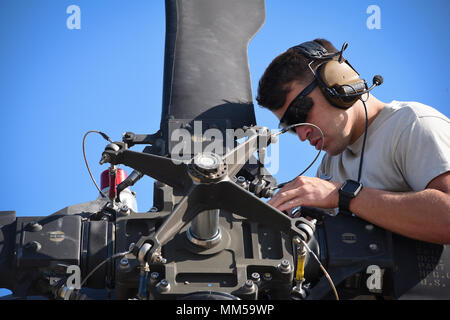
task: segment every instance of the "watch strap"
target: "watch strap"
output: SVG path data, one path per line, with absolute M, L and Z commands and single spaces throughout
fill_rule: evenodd
M 340 192 L 339 193 L 339 213 L 350 214 L 351 214 L 349 207 L 350 206 L 350 202 L 353 198 L 347 196 Z
M 351 200 L 357 196 L 363 187 L 361 183 L 351 180 L 347 180 L 341 187 L 339 190 L 339 213 L 350 214 L 352 214 L 349 208 Z M 353 185 L 353 186 L 357 185 L 356 189 L 350 193 L 346 188 L 347 184 Z

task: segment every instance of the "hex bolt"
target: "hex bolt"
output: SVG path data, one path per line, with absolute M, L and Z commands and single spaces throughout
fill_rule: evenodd
M 103 153 L 105 154 L 102 154 L 101 160 L 99 162 L 100 165 L 102 165 L 106 163 L 109 163 L 111 160 L 111 156 L 109 154 Z
M 168 260 L 164 258 L 159 254 L 155 256 L 155 262 L 158 263 L 165 264 L 167 261 Z
M 302 242 L 299 236 L 295 236 L 293 239 L 294 244 L 298 245 L 302 243 Z
M 120 209 L 119 210 L 122 215 L 128 215 L 130 212 L 130 210 L 128 206 L 124 204 L 120 207 Z
M 246 182 L 246 181 L 245 177 L 241 176 L 238 176 L 237 178 L 237 182 L 241 184 Z
M 256 272 L 255 272 L 251 274 L 251 280 L 253 280 L 255 282 L 259 282 L 260 280 L 260 274 Z
M 36 252 L 40 250 L 42 246 L 39 242 L 35 241 L 31 241 L 33 242 L 29 242 L 24 245 L 24 249 L 27 250 L 32 251 L 36 251 Z
M 154 280 L 155 280 L 159 278 L 159 273 L 157 272 L 152 272 L 150 275 L 151 279 Z
M 283 273 L 287 273 L 291 272 L 291 266 L 288 260 L 284 258 L 278 266 L 279 271 Z
M 245 281 L 244 287 L 245 289 L 250 291 L 254 289 L 254 282 L 251 280 L 249 279 Z
M 160 292 L 166 292 L 170 290 L 170 285 L 168 280 L 166 279 L 162 279 L 159 283 L 157 287 Z
M 261 193 L 262 197 L 267 198 L 271 198 L 274 194 L 274 189 L 271 188 L 273 187 L 268 186 L 263 189 Z
M 30 221 L 26 226 L 26 231 L 33 232 L 37 232 L 41 230 L 42 230 L 42 225 L 35 221 Z
M 125 257 L 123 257 L 120 261 L 120 266 L 123 267 L 127 267 L 129 266 L 129 262 L 127 258 Z
M 159 277 L 160 276 L 158 272 L 154 272 L 150 273 L 150 281 L 151 285 L 156 285 Z

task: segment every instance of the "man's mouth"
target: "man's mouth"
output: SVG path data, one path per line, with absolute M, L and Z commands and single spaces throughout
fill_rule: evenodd
M 319 150 L 322 146 L 322 139 L 320 137 L 310 140 L 310 144 L 315 147 L 316 150 Z

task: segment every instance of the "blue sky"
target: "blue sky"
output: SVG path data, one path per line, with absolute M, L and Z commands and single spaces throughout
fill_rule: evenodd
M 84 165 L 81 144 L 84 133 L 89 130 L 101 130 L 115 140 L 120 140 L 123 132 L 154 133 L 159 129 L 162 95 L 165 22 L 164 1 L 132 0 L 0 0 L 0 135 L 2 143 L 0 162 L 3 179 L 0 189 L 2 196 L 0 210 L 16 210 L 18 216 L 46 216 L 66 206 L 92 200 L 97 197 L 97 192 Z M 254 98 L 259 78 L 273 58 L 293 45 L 319 37 L 330 39 L 338 48 L 345 40 L 350 44 L 345 56 L 370 84 L 374 74 L 381 74 L 384 78 L 384 84 L 372 92 L 379 99 L 386 102 L 394 100 L 418 101 L 433 106 L 448 117 L 450 113 L 448 76 L 450 72 L 450 63 L 447 56 L 450 51 L 449 22 L 450 2 L 446 0 L 410 1 L 359 0 L 327 1 L 266 0 L 266 22 L 249 44 L 248 53 Z M 315 156 L 316 150 L 307 143 L 301 143 L 294 135 L 283 135 L 280 140 L 280 169 L 275 175 L 279 182 L 288 180 L 303 170 Z M 96 180 L 107 166 L 97 165 L 106 142 L 98 136 L 92 135 L 87 138 L 86 153 Z M 153 180 L 146 176 L 135 187 L 140 211 L 145 211 L 152 207 Z M 66 25 L 68 6 L 75 4 L 81 8 L 81 29 L 69 30 Z M 257 124 L 276 129 L 278 122 L 271 113 L 257 106 L 255 101 Z M 376 5 L 380 10 L 381 29 L 369 29 L 366 23 L 370 16 L 366 9 L 371 5 Z M 315 175 L 317 164 L 305 175 Z

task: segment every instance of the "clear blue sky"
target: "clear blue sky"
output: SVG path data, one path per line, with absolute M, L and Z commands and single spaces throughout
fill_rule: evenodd
M 123 132 L 154 133 L 159 129 L 162 95 L 165 22 L 164 1 L 132 0 L 0 0 L 0 135 L 2 143 L 0 162 L 3 182 L 0 187 L 2 198 L 0 210 L 16 210 L 18 216 L 48 215 L 66 206 L 92 200 L 97 197 L 97 192 L 89 177 L 83 161 L 81 145 L 83 134 L 89 130 L 102 130 L 118 141 Z M 449 101 L 450 45 L 449 29 L 450 1 L 444 0 L 412 1 L 360 0 L 328 1 L 266 0 L 266 22 L 249 44 L 248 53 L 254 97 L 256 93 L 258 81 L 266 67 L 274 57 L 293 45 L 319 37 L 330 39 L 338 48 L 345 40 L 350 44 L 345 56 L 370 84 L 374 74 L 382 74 L 385 83 L 373 92 L 378 99 L 387 102 L 394 100 L 414 100 L 433 106 L 448 117 L 450 113 Z M 279 182 L 290 179 L 303 170 L 317 153 L 308 143 L 301 143 L 292 135 L 283 135 L 280 141 L 280 169 L 275 175 Z M 92 135 L 87 138 L 87 155 L 96 180 L 107 166 L 97 165 L 106 142 L 98 136 Z M 140 211 L 147 211 L 152 205 L 153 180 L 146 176 L 135 187 Z M 73 3 L 81 8 L 81 30 L 69 30 L 66 25 L 67 17 L 66 8 Z M 255 101 L 257 124 L 276 129 L 277 122 L 270 112 L 257 106 Z M 380 7 L 381 29 L 369 29 L 365 23 L 370 16 L 366 11 L 370 4 Z M 314 176 L 317 164 L 306 174 Z

